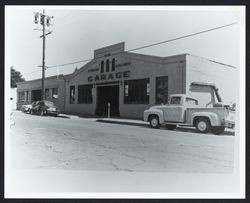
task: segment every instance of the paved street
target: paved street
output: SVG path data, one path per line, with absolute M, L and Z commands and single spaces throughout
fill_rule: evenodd
M 233 172 L 234 144 L 234 136 L 230 135 L 224 135 L 218 136 L 211 134 L 200 134 L 193 132 L 185 132 L 180 130 L 170 131 L 166 129 L 152 129 L 149 127 L 125 125 L 97 122 L 92 118 L 80 118 L 76 116 L 69 117 L 63 116 L 59 117 L 41 116 L 25 114 L 16 110 L 13 115 L 16 124 L 11 127 L 10 140 L 10 151 L 11 167 L 16 168 L 63 169 L 93 171 L 106 171 L 167 172 L 177 172 L 224 173 Z

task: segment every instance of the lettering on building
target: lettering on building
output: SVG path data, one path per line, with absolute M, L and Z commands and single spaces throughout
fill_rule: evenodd
M 91 76 L 88 77 L 88 82 L 94 82 L 92 81 L 96 82 L 106 80 L 110 80 L 117 79 L 126 78 L 130 77 L 130 71 L 122 71 L 124 72 L 111 73 L 103 74 L 99 75 Z
M 116 68 L 120 67 L 127 66 L 131 65 L 131 62 L 124 62 L 126 63 L 116 64 L 115 66 Z
M 99 68 L 94 68 L 96 69 L 89 69 L 88 72 L 95 72 L 99 71 Z

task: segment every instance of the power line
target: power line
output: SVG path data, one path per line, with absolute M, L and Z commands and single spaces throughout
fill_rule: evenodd
M 137 50 L 144 49 L 150 47 L 156 46 L 162 44 L 174 41 L 186 38 L 201 34 L 209 32 L 220 29 L 234 25 L 238 23 L 239 22 L 236 22 L 232 23 L 224 25 L 209 29 L 194 33 L 190 34 L 175 38 L 163 41 L 156 43 L 151 44 L 143 46 L 142 46 L 125 51 L 120 52 L 109 55 L 111 56 L 116 55 L 122 53 L 131 52 Z M 104 56 L 100 57 L 88 59 L 81 60 L 68 63 L 61 64 L 52 66 L 49 66 L 48 69 L 51 68 L 59 67 L 64 66 L 71 65 L 79 63 L 87 62 L 92 60 L 95 59 L 104 58 L 102 57 Z
M 226 25 L 221 26 L 206 30 L 202 31 L 187 35 L 172 39 L 156 43 L 148 45 L 147 45 L 140 47 L 128 50 L 127 52 L 133 51 L 146 48 L 158 45 L 169 42 L 174 41 L 185 38 L 201 34 L 212 31 L 220 29 L 237 24 L 237 22 L 233 22 L 235 23 L 231 23 Z

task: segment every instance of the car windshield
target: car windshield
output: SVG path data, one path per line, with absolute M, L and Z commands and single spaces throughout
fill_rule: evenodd
M 44 103 L 45 105 L 50 107 L 54 106 L 53 102 L 48 101 L 44 101 Z

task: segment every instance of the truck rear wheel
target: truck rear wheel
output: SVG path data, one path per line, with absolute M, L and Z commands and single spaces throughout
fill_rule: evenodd
M 158 116 L 154 115 L 152 117 L 151 115 L 149 119 L 150 125 L 152 128 L 159 128 L 160 126 L 159 120 Z
M 207 133 L 210 129 L 210 123 L 208 119 L 206 118 L 198 118 L 195 122 L 195 126 L 198 132 L 203 133 Z
M 211 131 L 215 134 L 218 135 L 222 134 L 224 132 L 225 128 L 224 126 L 215 126 L 217 127 L 212 127 Z

